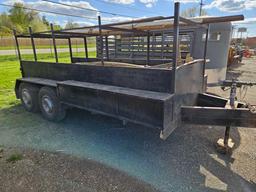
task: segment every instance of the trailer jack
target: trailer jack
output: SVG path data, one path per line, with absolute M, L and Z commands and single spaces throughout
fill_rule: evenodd
M 217 140 L 216 147 L 217 151 L 224 154 L 231 152 L 233 147 L 234 147 L 234 143 L 230 137 L 230 130 L 231 126 L 229 125 L 227 125 L 225 131 L 224 139 L 221 138 Z M 223 82 L 223 86 L 227 86 L 231 87 L 230 89 L 230 93 L 229 104 L 232 109 L 236 109 L 235 101 L 236 99 L 236 93 L 237 87 L 246 86 L 252 86 L 256 84 L 254 83 L 237 81 L 233 79 L 232 81 L 225 81 Z
M 230 95 L 229 99 L 227 99 L 213 95 L 204 93 L 198 95 L 198 100 L 197 106 L 182 106 L 181 110 L 182 114 L 182 122 L 192 124 L 209 125 L 224 126 L 226 127 L 224 137 L 217 140 L 217 142 L 215 143 L 217 151 L 223 154 L 227 153 L 232 152 L 232 148 L 234 147 L 234 143 L 230 137 L 230 131 L 232 127 L 241 127 L 256 128 L 256 115 L 255 110 L 252 106 L 242 102 L 236 101 L 236 89 L 244 86 L 251 86 L 256 85 L 256 82 L 245 82 L 233 80 L 231 81 L 223 81 L 223 87 L 230 87 Z
M 226 126 L 225 132 L 224 139 L 221 138 L 217 140 L 216 144 L 216 148 L 217 152 L 224 154 L 230 153 L 231 152 L 233 147 L 234 147 L 234 143 L 230 137 L 230 128 L 231 128 L 230 126 Z

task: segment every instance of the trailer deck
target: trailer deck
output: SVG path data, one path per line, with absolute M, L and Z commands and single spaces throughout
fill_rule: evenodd
M 62 120 L 65 116 L 65 108 L 70 107 L 76 107 L 118 118 L 124 122 L 128 121 L 158 129 L 162 139 L 166 139 L 181 123 L 198 123 L 205 124 L 214 123 L 222 114 L 226 121 L 217 121 L 222 125 L 229 127 L 235 125 L 256 126 L 256 115 L 248 111 L 245 104 L 239 103 L 240 108 L 235 108 L 232 104 L 232 98 L 223 105 L 223 100 L 212 95 L 205 95 L 204 106 L 198 106 L 205 91 L 207 83 L 207 74 L 205 74 L 207 44 L 208 38 L 208 22 L 220 22 L 243 19 L 243 16 L 206 19 L 198 22 L 179 17 L 179 3 L 175 3 L 174 16 L 150 18 L 119 23 L 101 25 L 101 19 L 99 15 L 99 26 L 79 28 L 59 31 L 50 30 L 50 32 L 32 33 L 30 28 L 30 35 L 15 35 L 16 43 L 19 49 L 18 38 L 31 38 L 32 45 L 34 52 L 34 61 L 24 61 L 19 53 L 22 77 L 16 81 L 16 94 L 21 100 L 26 109 L 30 111 L 36 111 L 39 107 L 45 119 L 54 120 Z M 34 38 L 49 38 L 51 37 L 53 41 L 56 63 L 42 62 L 37 60 Z M 193 31 L 194 26 L 200 27 L 206 31 L 206 37 L 204 43 L 204 57 L 200 59 L 189 58 Z M 68 39 L 70 51 L 70 64 L 59 63 L 55 39 L 58 38 Z M 73 57 L 72 51 L 71 38 L 79 38 L 84 38 L 85 46 L 85 58 L 79 57 Z M 97 58 L 89 58 L 86 37 L 95 36 L 97 41 Z M 162 20 L 170 20 L 170 26 L 161 25 Z M 229 102 L 232 109 L 224 109 Z M 215 108 L 209 108 L 211 103 L 215 103 Z M 207 110 L 205 118 L 200 114 Z M 252 119 L 246 125 L 247 118 Z M 239 116 L 239 121 L 232 121 Z M 164 32 L 159 30 L 164 28 Z
M 88 64 L 62 64 L 60 63 L 56 64 L 41 62 L 21 61 L 21 65 L 24 71 L 22 79 L 17 80 L 16 89 L 16 93 L 19 98 L 19 84 L 23 82 L 37 85 L 38 87 L 49 86 L 55 88 L 61 103 L 70 106 L 77 107 L 114 117 L 123 120 L 141 124 L 150 127 L 156 128 L 163 132 L 162 130 L 166 129 L 168 134 L 177 127 L 180 116 L 173 116 L 173 110 L 180 110 L 181 104 L 185 102 L 189 105 L 195 105 L 198 92 L 203 92 L 203 76 L 198 76 L 195 74 L 202 74 L 204 60 L 196 60 L 187 64 L 177 67 L 177 91 L 184 100 L 180 101 L 171 93 L 172 69 L 168 68 L 133 67 L 107 66 Z M 190 82 L 188 87 L 183 82 L 183 81 Z M 175 126 L 170 125 L 171 122 L 175 122 Z M 188 96 L 183 96 L 184 93 Z

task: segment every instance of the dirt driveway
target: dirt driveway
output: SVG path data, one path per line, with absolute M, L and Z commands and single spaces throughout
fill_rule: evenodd
M 72 155 L 78 158 L 88 159 L 99 162 L 124 172 L 145 182 L 164 192 L 177 191 L 232 191 L 236 192 L 245 191 L 255 191 L 256 187 L 256 129 L 242 128 L 232 128 L 231 135 L 235 143 L 235 149 L 232 155 L 221 155 L 215 152 L 214 144 L 217 139 L 223 136 L 224 132 L 224 127 L 198 126 L 193 126 L 185 125 L 175 130 L 173 134 L 165 141 L 160 141 L 158 133 L 141 126 L 130 124 L 126 127 L 122 127 L 121 123 L 117 120 L 99 115 L 93 115 L 84 111 L 76 110 L 69 111 L 68 116 L 63 122 L 57 124 L 46 121 L 38 114 L 33 114 L 25 112 L 20 105 L 15 107 L 6 109 L 0 111 L 0 145 L 11 146 L 16 146 L 41 150 L 56 151 Z M 256 81 L 256 67 L 255 60 L 246 60 L 245 65 L 235 66 L 231 69 L 229 75 L 234 73 L 243 78 Z M 255 101 L 256 95 L 256 89 L 253 87 L 252 92 L 248 91 L 248 96 L 250 102 Z M 220 92 L 219 87 L 215 91 Z
M 0 162 L 0 191 L 3 192 L 60 192 L 125 192 L 140 191 L 157 192 L 153 187 L 137 179 L 131 177 L 124 173 L 90 160 L 78 158 L 60 153 L 49 153 L 49 152 L 33 150 L 12 148 L 5 148 L 0 154 L 1 155 Z

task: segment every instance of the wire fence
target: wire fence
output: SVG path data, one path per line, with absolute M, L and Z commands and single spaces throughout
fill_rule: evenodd
M 0 37 L 0 48 L 2 49 L 6 48 L 7 49 L 14 48 L 15 46 L 15 41 L 13 37 Z M 50 39 L 44 39 L 36 38 L 34 39 L 36 47 L 37 46 L 51 46 L 52 42 L 52 40 Z M 19 45 L 21 48 L 24 47 L 30 47 L 32 48 L 31 44 L 31 40 L 28 38 L 19 38 Z M 74 38 L 73 37 L 72 42 L 74 45 L 82 45 L 84 44 L 84 40 L 81 38 Z M 68 43 L 66 39 L 56 39 L 56 45 L 68 45 Z M 92 43 L 96 41 L 92 39 L 94 38 L 88 38 L 88 43 Z
M 18 55 L 17 48 L 15 42 L 14 37 L 0 37 L 0 70 L 8 70 L 17 67 Z M 54 58 L 54 54 L 53 45 L 52 39 L 45 39 L 35 38 L 34 41 L 39 54 L 41 53 L 39 60 L 42 58 L 47 60 L 48 59 Z M 31 39 L 27 38 L 19 38 L 18 43 L 19 41 L 19 45 L 23 59 L 25 58 L 29 58 L 29 60 L 33 60 L 33 54 L 32 50 Z M 85 51 L 84 50 L 84 39 L 78 38 L 72 38 L 71 43 L 72 41 L 72 45 L 73 55 L 75 56 L 80 53 Z M 56 39 L 57 50 L 60 51 L 60 54 L 64 53 L 69 53 L 68 44 L 68 40 L 66 39 Z M 87 42 L 89 47 L 95 47 L 95 38 L 88 38 Z M 5 61 L 9 63 L 5 65 Z M 13 60 L 13 63 L 9 62 Z M 7 51 L 8 53 L 5 52 Z M 11 54 L 9 53 L 12 52 Z

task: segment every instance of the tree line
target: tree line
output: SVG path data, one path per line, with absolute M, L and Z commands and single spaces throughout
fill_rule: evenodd
M 40 16 L 38 12 L 31 10 L 24 9 L 24 5 L 21 3 L 15 3 L 13 8 L 12 8 L 7 12 L 0 14 L 0 36 L 9 36 L 13 34 L 13 29 L 14 29 L 19 33 L 28 33 L 28 28 L 31 27 L 33 32 L 37 32 L 50 30 L 50 23 L 46 18 L 45 16 Z M 69 20 L 64 28 L 71 28 L 76 27 L 79 25 L 70 21 Z M 62 29 L 61 25 L 54 24 L 54 30 Z
M 11 8 L 6 14 L 5 12 L 1 14 L 0 15 L 0 35 L 1 37 L 5 36 L 9 36 L 13 34 L 13 29 L 14 29 L 19 33 L 28 33 L 28 30 L 29 26 L 31 27 L 33 32 L 37 32 L 50 30 L 50 24 L 46 17 L 44 16 L 41 17 L 38 12 L 31 10 L 24 9 L 24 5 L 21 3 L 15 3 L 13 8 Z M 199 12 L 198 8 L 194 7 L 193 8 L 189 8 L 185 10 L 181 13 L 182 16 L 187 17 L 193 17 L 197 16 L 198 10 Z M 79 26 L 78 24 L 71 21 L 68 21 L 64 28 L 68 29 L 76 27 L 80 27 Z M 62 29 L 61 25 L 54 24 L 54 30 Z M 203 9 L 202 15 L 207 15 L 207 14 Z

